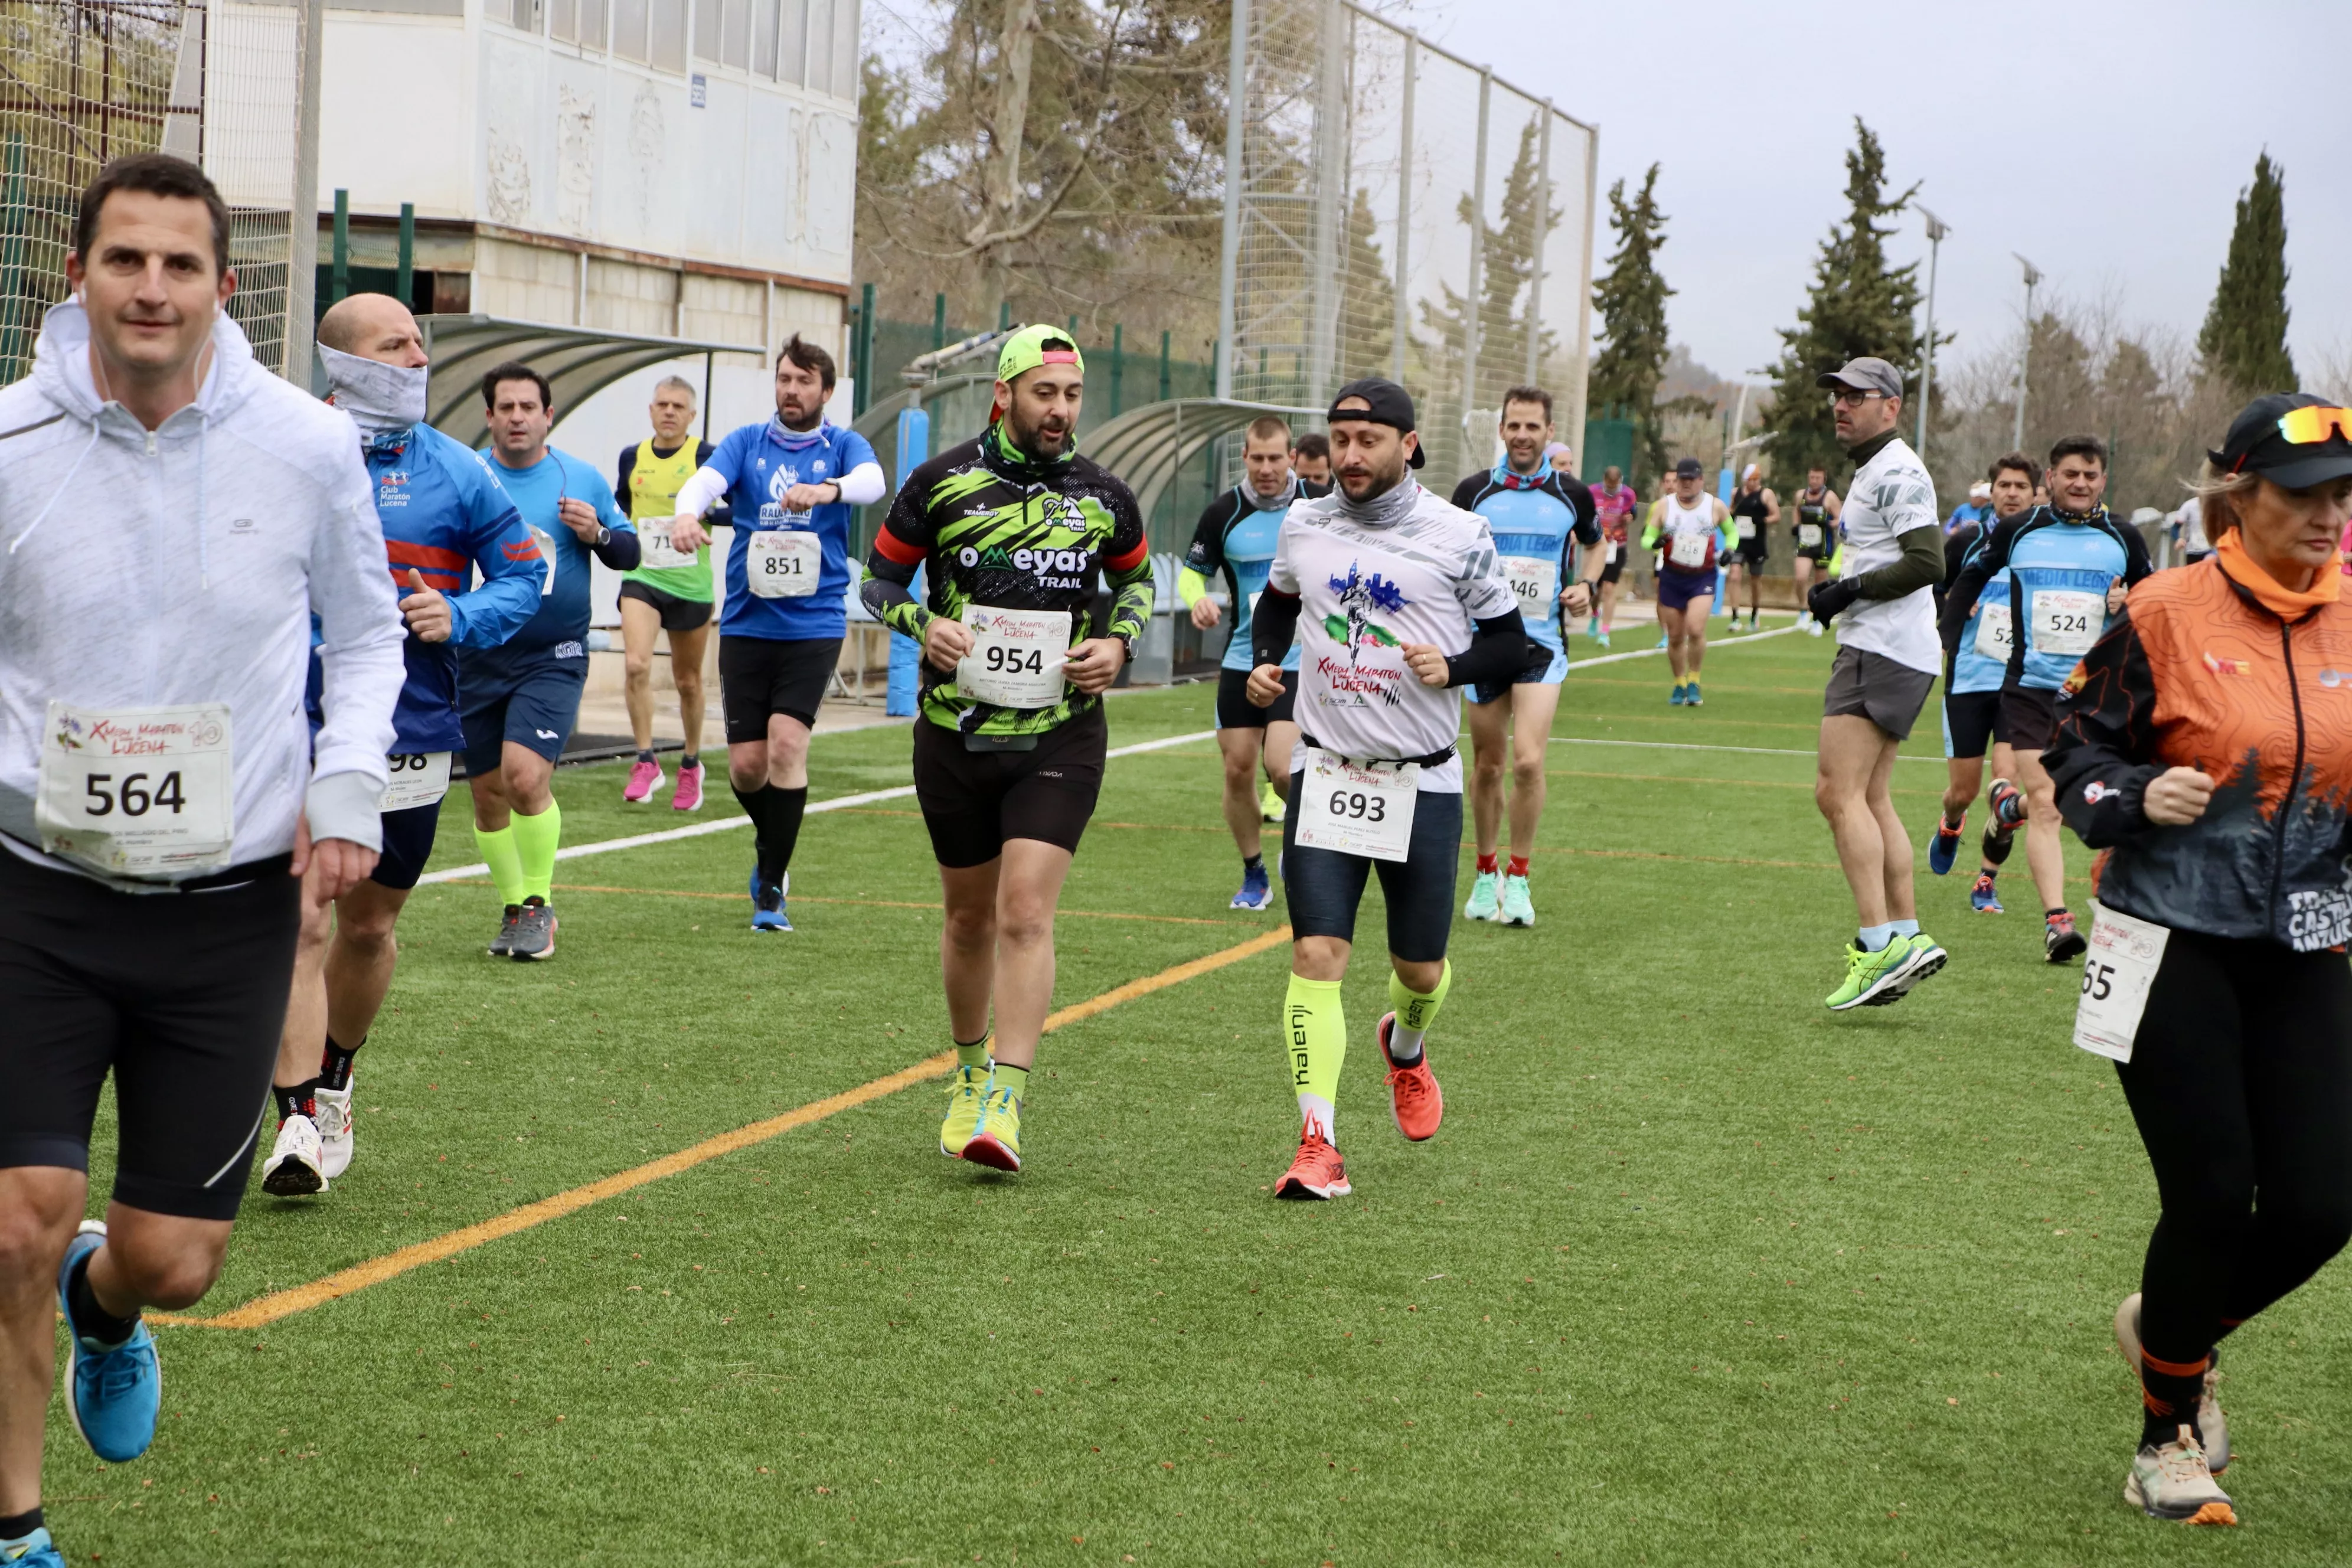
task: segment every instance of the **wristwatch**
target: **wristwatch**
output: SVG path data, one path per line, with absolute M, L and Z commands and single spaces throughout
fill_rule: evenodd
M 593 547 L 600 548 L 609 543 L 613 537 L 612 531 L 606 526 L 600 523 L 597 535 L 593 542 Z

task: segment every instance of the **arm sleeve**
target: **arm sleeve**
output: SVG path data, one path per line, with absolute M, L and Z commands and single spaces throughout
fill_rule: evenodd
M 838 480 L 842 502 L 854 505 L 866 505 L 881 500 L 887 489 L 879 462 L 870 458 L 853 468 Z
M 592 547 L 593 552 L 609 567 L 625 572 L 636 569 L 643 558 L 642 542 L 613 496 L 609 492 L 593 500 L 598 508 L 603 524 L 611 533 L 604 544 Z
M 1457 688 L 1477 682 L 1507 682 L 1525 668 L 1527 661 L 1527 639 L 1523 618 L 1515 605 L 1497 616 L 1476 619 L 1471 644 L 1464 652 L 1446 658 L 1448 688 Z
M 1645 520 L 1640 541 L 1643 549 L 1655 549 L 1660 536 L 1660 502 L 1653 501 L 1644 516 Z
M 1900 536 L 1904 552 L 1897 561 L 1860 574 L 1856 579 L 1859 597 L 1871 600 L 1898 599 L 1925 587 L 1932 587 L 1942 582 L 1944 563 L 1940 531 L 1931 519 L 1926 525 L 1910 530 Z
M 897 632 L 919 641 L 934 615 L 914 598 L 909 586 L 929 553 L 933 530 L 917 494 L 924 482 L 919 472 L 901 487 L 875 538 L 866 563 L 866 574 L 858 585 L 862 603 L 874 617 Z
M 676 500 L 678 514 L 700 517 L 729 493 L 732 483 L 715 467 L 706 464 L 698 468 L 681 488 Z
M 706 527 L 713 529 L 723 526 L 731 526 L 733 522 L 731 505 L 723 493 L 701 516 Z M 698 466 L 708 465 L 719 449 L 709 441 L 698 441 L 697 450 Z
M 378 808 L 389 773 L 385 755 L 395 738 L 393 714 L 406 676 L 403 650 L 406 634 L 391 579 L 383 535 L 373 506 L 373 488 L 360 454 L 355 428 L 347 425 L 312 543 L 308 573 L 310 606 L 320 621 L 324 723 L 315 737 L 306 815 L 313 839 L 339 838 L 380 850 L 382 839 Z
M 1570 476 L 1565 479 L 1559 488 L 1574 516 L 1571 532 L 1576 542 L 1588 548 L 1599 544 L 1602 537 L 1598 520 L 1598 508 L 1590 488 Z
M 1102 555 L 1103 575 L 1114 596 L 1108 626 L 1097 634 L 1122 637 L 1130 644 L 1141 637 L 1149 623 L 1155 598 L 1154 574 L 1143 520 L 1132 495 L 1121 485 L 1104 501 L 1114 516 L 1113 531 Z
M 2157 697 L 2150 664 L 2127 605 L 2085 656 L 2068 684 L 2077 689 L 2062 698 L 2058 728 L 2042 763 L 2053 779 L 2063 821 L 2091 848 L 2105 848 L 2150 829 L 2143 804 L 2147 784 L 2167 768 L 2153 757 L 2158 747 L 2153 718 Z
M 628 492 L 638 449 L 638 444 L 631 443 L 624 447 L 621 450 L 616 467 L 616 479 L 614 488 L 616 496 L 625 496 Z
M 449 597 L 453 624 L 450 641 L 467 647 L 487 648 L 501 645 L 534 616 L 539 606 L 547 562 L 511 500 L 478 454 L 467 454 L 472 468 L 453 473 L 466 501 L 468 551 L 480 576 L 479 587 Z
M 2126 552 L 2126 567 L 2122 574 L 2127 588 L 2151 574 L 2154 569 L 2147 552 L 2146 542 L 2140 530 L 2126 523 L 2117 522 L 2116 527 Z
M 1720 553 L 1728 554 L 1738 550 L 1738 542 L 1735 516 L 1726 506 L 1717 521 L 1716 531 Z M 1716 504 L 1722 508 L 1722 504 L 1718 500 Z
M 1269 585 L 1260 595 L 1250 624 L 1253 666 L 1281 665 L 1292 643 L 1304 605 L 1299 595 Z
M 1207 595 L 1209 584 L 1205 577 L 1188 564 L 1179 571 L 1178 590 L 1180 598 L 1188 609 L 1196 605 Z
M 1225 564 L 1223 550 L 1223 526 L 1228 509 L 1221 499 L 1212 501 L 1200 516 L 1192 540 L 1184 555 L 1183 567 L 1204 580 L 1211 573 L 1222 571 Z

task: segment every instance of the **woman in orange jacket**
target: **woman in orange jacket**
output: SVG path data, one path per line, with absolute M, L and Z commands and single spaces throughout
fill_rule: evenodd
M 2086 963 L 2075 1042 L 2113 1058 L 2157 1178 L 2162 1210 L 2147 1251 L 2141 1288 L 2118 1307 L 2115 1331 L 2143 1384 L 2144 1427 L 2124 1494 L 2153 1517 L 2234 1524 L 2232 1501 L 2212 1478 L 2228 1465 L 2228 1436 L 2211 1391 L 2217 1342 L 2309 1278 L 2352 1237 L 2352 893 L 2347 883 L 2352 816 L 2352 595 L 2343 595 L 2338 543 L 2352 507 L 2352 412 L 2301 394 L 2259 398 L 2240 414 L 2197 482 L 2212 556 L 2147 578 L 2065 684 L 2057 738 L 2045 759 L 2064 819 L 2101 857 L 2094 878 L 2100 910 Z

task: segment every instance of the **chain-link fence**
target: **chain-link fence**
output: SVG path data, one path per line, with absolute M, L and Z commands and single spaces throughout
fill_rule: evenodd
M 230 308 L 263 363 L 277 371 L 283 363 L 304 9 L 243 0 L 0 0 L 0 384 L 27 374 L 42 315 L 68 292 L 65 266 L 81 189 L 113 158 L 160 149 L 196 161 L 214 177 L 231 210 L 231 258 L 241 282 Z
M 1433 473 L 1450 477 L 1493 461 L 1495 420 L 1505 388 L 1527 381 L 1551 390 L 1563 438 L 1579 444 L 1583 425 L 1593 131 L 1496 77 L 1344 0 L 1236 0 L 1239 123 L 1227 146 L 1242 171 L 1227 195 L 1231 362 L 1222 380 L 1234 398 L 1320 408 L 1336 387 L 1360 374 L 1388 374 L 1413 391 Z

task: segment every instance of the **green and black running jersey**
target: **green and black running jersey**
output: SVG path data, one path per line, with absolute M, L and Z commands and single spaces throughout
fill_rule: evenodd
M 1152 608 L 1153 588 L 1143 521 L 1132 493 L 1122 481 L 1081 454 L 1043 464 L 1013 447 L 999 426 L 923 463 L 899 490 L 870 552 L 863 601 L 878 620 L 919 642 L 935 615 L 967 622 L 974 606 L 1013 612 L 1062 612 L 1069 616 L 1068 647 L 1097 636 L 1139 637 Z M 996 706 L 960 691 L 956 678 L 923 660 L 922 716 L 946 729 L 995 735 L 1034 734 L 1050 730 L 1097 704 L 1100 699 L 1062 687 L 1058 700 L 1038 707 Z M 1114 595 L 1108 626 L 1093 626 L 1097 574 Z M 917 603 L 908 590 L 918 567 L 928 568 L 928 604 Z

